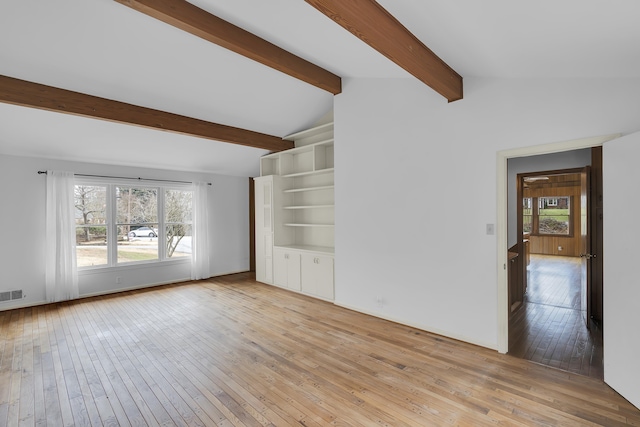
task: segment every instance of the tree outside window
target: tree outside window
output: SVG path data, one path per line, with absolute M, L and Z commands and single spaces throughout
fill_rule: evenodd
M 165 193 L 165 207 L 166 253 L 167 257 L 176 257 L 191 256 L 192 244 L 192 202 L 193 194 L 191 191 L 175 190 L 167 190 Z

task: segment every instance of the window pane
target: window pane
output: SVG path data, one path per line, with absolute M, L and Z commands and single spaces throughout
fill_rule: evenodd
M 158 192 L 158 188 L 117 186 L 115 189 L 117 222 L 118 229 L 117 236 L 117 262 L 122 263 L 154 260 L 158 260 Z
M 108 264 L 107 241 L 107 233 L 108 227 L 106 217 L 106 186 L 75 185 L 74 190 L 75 222 L 76 222 L 76 257 L 78 267 L 82 267 L 104 265 Z
M 165 191 L 165 221 L 168 223 L 191 223 L 192 219 L 192 191 L 170 190 Z
M 174 258 L 178 257 L 191 256 L 192 240 L 192 229 L 191 225 L 192 219 L 192 198 L 193 194 L 191 191 L 173 190 L 167 190 L 165 193 L 165 213 L 166 235 L 166 254 L 167 258 Z
M 76 229 L 76 251 L 77 267 L 83 267 L 105 265 L 108 263 L 107 241 L 107 227 L 103 226 L 97 226 L 86 227 L 78 226 Z
M 192 238 L 191 225 L 185 224 L 174 224 L 172 225 L 167 225 L 166 229 L 167 245 L 167 257 L 171 258 L 191 256 L 192 250 Z
M 570 221 L 570 197 L 540 197 L 538 204 L 539 226 L 539 234 L 566 235 L 570 235 L 569 225 Z
M 127 187 L 116 187 L 117 211 L 117 217 L 116 222 L 123 225 L 156 223 L 158 222 L 157 207 L 157 188 Z
M 523 198 L 523 232 L 527 233 L 531 233 L 532 229 L 532 216 L 533 212 L 532 207 L 532 198 Z
M 157 233 L 153 231 L 157 229 L 157 224 L 149 224 L 146 226 L 137 228 L 131 231 L 127 231 L 131 227 L 120 225 L 118 229 L 117 262 L 123 263 L 154 260 L 158 260 L 158 242 Z M 142 234 L 139 236 L 132 237 L 136 233 Z M 150 237 L 149 233 L 153 233 Z

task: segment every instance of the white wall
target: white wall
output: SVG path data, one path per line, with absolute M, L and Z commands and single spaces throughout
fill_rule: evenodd
M 195 173 L 135 168 L 0 155 L 0 184 L 2 191 L 0 222 L 3 226 L 0 248 L 0 291 L 22 289 L 26 295 L 25 299 L 0 304 L 0 310 L 37 304 L 45 302 L 44 275 L 45 196 L 45 176 L 36 174 L 38 170 L 68 170 L 76 173 L 191 181 L 204 181 L 213 183 L 209 198 L 210 224 L 210 239 L 213 247 L 211 257 L 211 275 L 218 275 L 249 270 L 249 207 L 248 178 Z M 85 296 L 190 279 L 190 259 L 185 259 L 177 262 L 126 266 L 115 269 L 101 269 L 81 272 L 79 276 L 80 295 Z M 122 283 L 116 285 L 116 276 L 121 277 Z
M 466 78 L 465 99 L 451 104 L 414 79 L 344 79 L 342 94 L 336 97 L 334 105 L 336 149 L 336 300 L 338 304 L 488 347 L 497 349 L 497 244 L 495 235 L 485 235 L 485 224 L 496 222 L 496 153 L 502 150 L 619 132 L 628 133 L 640 128 L 640 80 L 511 80 Z

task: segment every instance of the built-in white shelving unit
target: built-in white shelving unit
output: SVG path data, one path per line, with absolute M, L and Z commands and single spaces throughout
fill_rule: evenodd
M 334 228 L 334 153 L 333 122 L 287 136 L 283 139 L 294 141 L 295 148 L 263 156 L 260 163 L 261 177 L 256 178 L 256 213 L 261 212 L 260 219 L 256 214 L 256 242 L 257 280 L 273 284 L 328 300 L 333 300 Z M 267 216 L 264 210 L 270 210 L 268 229 L 262 218 Z M 271 194 L 271 199 L 265 200 L 265 192 Z M 265 242 L 271 242 L 272 248 L 265 248 Z M 259 273 L 271 271 L 271 276 Z M 271 238 L 264 236 L 271 233 Z

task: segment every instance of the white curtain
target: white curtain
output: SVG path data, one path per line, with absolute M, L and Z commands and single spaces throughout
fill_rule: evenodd
M 199 280 L 211 277 L 210 270 L 209 230 L 208 205 L 208 194 L 210 186 L 208 183 L 194 183 L 193 188 L 194 192 L 193 207 L 192 259 L 191 280 Z
M 77 269 L 76 264 L 76 246 L 74 212 L 74 176 L 72 172 L 47 171 L 46 182 L 46 227 L 45 244 L 46 250 L 45 263 L 46 267 L 45 272 L 46 298 L 48 302 L 54 302 L 78 298 L 79 294 Z

